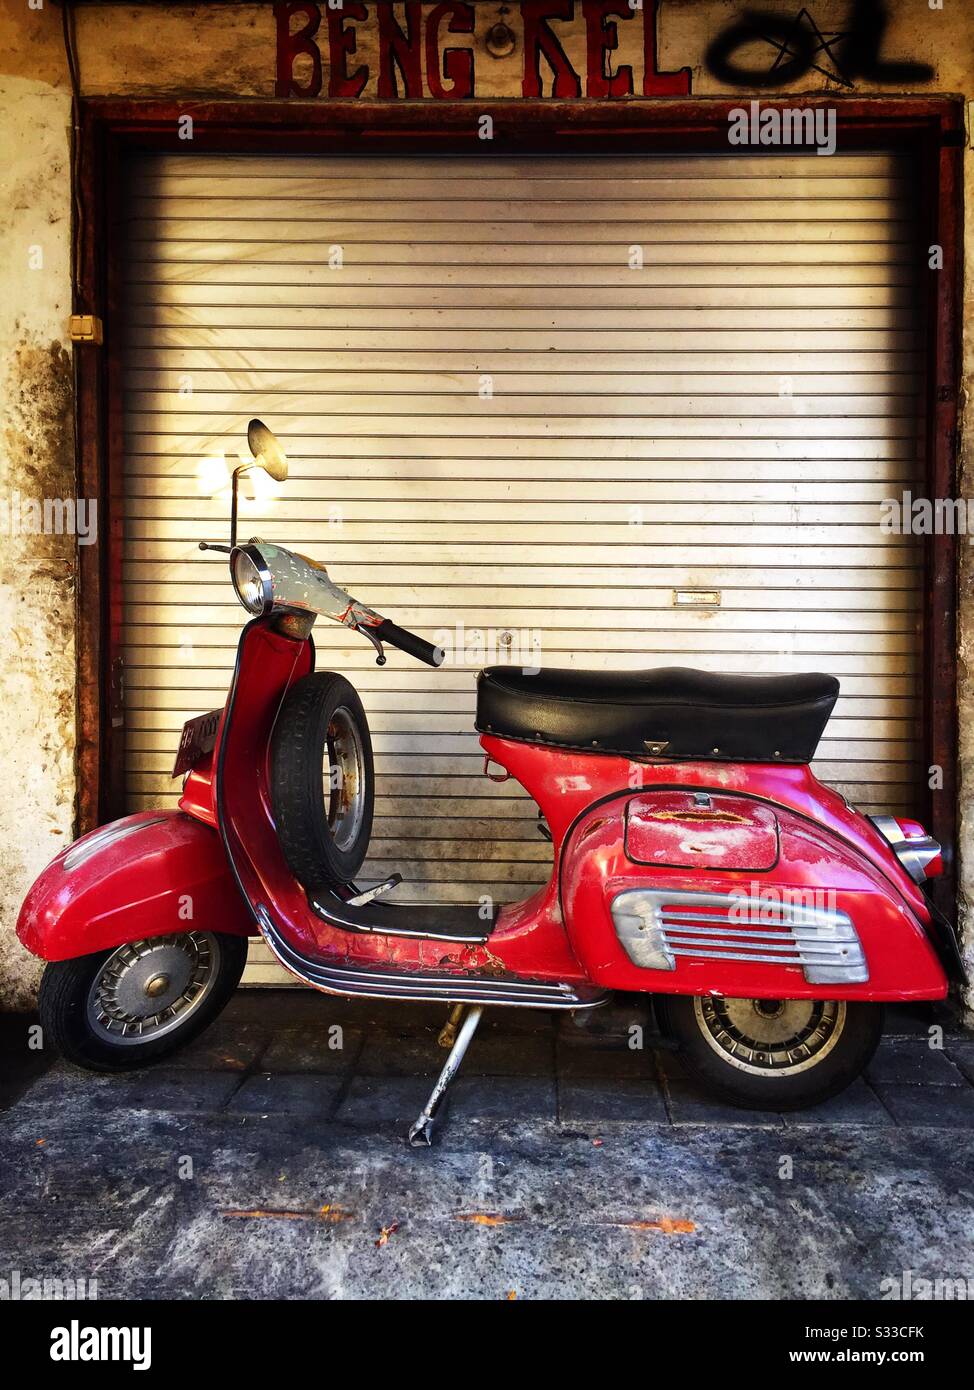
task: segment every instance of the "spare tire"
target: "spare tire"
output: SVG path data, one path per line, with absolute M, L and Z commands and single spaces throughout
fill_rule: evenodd
M 370 842 L 374 805 L 374 777 L 372 748 L 366 715 L 357 692 L 343 676 L 322 671 L 302 677 L 288 690 L 274 729 L 271 747 L 271 799 L 279 840 L 291 871 L 306 889 L 350 882 L 362 866 Z

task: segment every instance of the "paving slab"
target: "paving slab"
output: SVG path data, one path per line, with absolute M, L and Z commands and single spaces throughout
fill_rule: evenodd
M 363 1036 L 361 1030 L 336 1021 L 321 1020 L 279 1030 L 272 1036 L 260 1059 L 260 1069 L 273 1073 L 288 1073 L 309 1072 L 335 1074 L 346 1073 L 357 1061 L 362 1048 Z
M 886 1108 L 890 1111 L 899 1126 L 908 1127 L 928 1126 L 951 1129 L 974 1129 L 974 1091 L 968 1087 L 877 1084 L 875 1089 Z
M 341 1123 L 372 1128 L 393 1129 L 400 1134 L 415 1120 L 428 1099 L 432 1088 L 430 1079 L 425 1077 L 379 1077 L 359 1076 L 353 1080 L 337 1112 L 337 1118 Z
M 949 1039 L 946 1044 L 947 1053 L 952 1062 L 959 1068 L 969 1083 L 974 1083 L 974 1039 L 966 1038 L 964 1039 Z
M 556 1054 L 558 1074 L 577 1079 L 636 1080 L 656 1075 L 655 1055 L 648 1047 L 630 1048 L 625 1038 L 613 1036 L 602 1038 L 570 1039 L 558 1037 Z
M 0 1111 L 8 1109 L 56 1060 L 50 1051 L 37 1045 L 41 1040 L 37 1013 L 0 1014 L 0 1058 L 4 1059 L 0 1071 Z
M 864 1075 L 869 1082 L 875 1084 L 908 1084 L 965 1085 L 965 1077 L 943 1049 L 935 1048 L 922 1041 L 882 1040 Z
M 223 1016 L 207 1029 L 200 1037 L 175 1053 L 167 1061 L 167 1065 L 175 1069 L 202 1071 L 211 1070 L 246 1071 L 258 1061 L 270 1043 L 272 1035 L 268 1028 L 261 1025 Z
M 613 1079 L 607 1083 L 601 1080 L 567 1080 L 561 1079 L 558 1088 L 558 1117 L 563 1124 L 597 1125 L 609 1123 L 620 1124 L 646 1123 L 669 1124 L 663 1092 L 653 1080 L 625 1080 Z
M 496 1119 L 504 1121 L 530 1114 L 542 1122 L 554 1120 L 556 1115 L 556 1092 L 553 1078 L 533 1077 L 481 1077 L 461 1076 L 451 1089 L 450 1100 L 451 1120 L 458 1124 L 472 1116 Z
M 669 1112 L 674 1125 L 697 1125 L 743 1127 L 783 1126 L 783 1117 L 776 1112 L 745 1109 L 726 1104 L 709 1096 L 687 1081 L 666 1081 L 664 1089 Z
M 59 1061 L 13 1105 L 11 1115 L 24 1108 L 35 1114 L 51 1117 L 55 1122 L 62 1105 L 81 1105 L 94 1115 L 110 1115 L 115 1112 L 136 1111 L 184 1113 L 196 1111 L 211 1112 L 221 1110 L 242 1082 L 236 1071 L 195 1072 L 168 1066 L 159 1066 L 118 1074 L 89 1073 Z
M 788 1128 L 843 1124 L 859 1124 L 889 1126 L 894 1124 L 893 1118 L 871 1086 L 863 1078 L 858 1078 L 845 1091 L 823 1103 L 805 1110 L 783 1113 L 782 1118 Z
M 297 1074 L 293 1075 L 261 1073 L 248 1078 L 230 1098 L 226 1107 L 232 1112 L 271 1114 L 310 1114 L 326 1117 L 330 1115 L 345 1084 L 340 1076 L 321 1074 Z
M 407 1033 L 372 1032 L 366 1036 L 357 1064 L 359 1074 L 371 1077 L 428 1077 L 431 1081 L 442 1069 L 448 1053 L 437 1045 L 438 1032 L 428 1028 Z

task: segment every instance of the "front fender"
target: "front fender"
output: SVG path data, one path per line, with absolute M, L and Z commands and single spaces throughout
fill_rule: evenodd
M 243 935 L 256 933 L 237 891 L 217 831 L 179 811 L 148 811 L 120 819 L 83 837 L 61 852 L 39 876 L 25 899 L 18 918 L 17 933 L 25 948 L 47 961 L 63 960 L 110 949 L 131 941 L 196 929 Z

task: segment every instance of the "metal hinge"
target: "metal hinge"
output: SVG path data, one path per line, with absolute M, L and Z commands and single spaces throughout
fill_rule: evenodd
M 69 322 L 70 337 L 73 342 L 86 342 L 101 345 L 103 341 L 103 321 L 95 315 L 84 315 L 71 315 Z

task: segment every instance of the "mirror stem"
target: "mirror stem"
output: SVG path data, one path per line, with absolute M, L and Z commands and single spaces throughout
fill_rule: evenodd
M 238 498 L 239 478 L 242 473 L 249 470 L 252 465 L 243 464 L 233 470 L 232 478 L 230 532 L 230 542 L 231 548 L 236 546 L 237 539 Z

